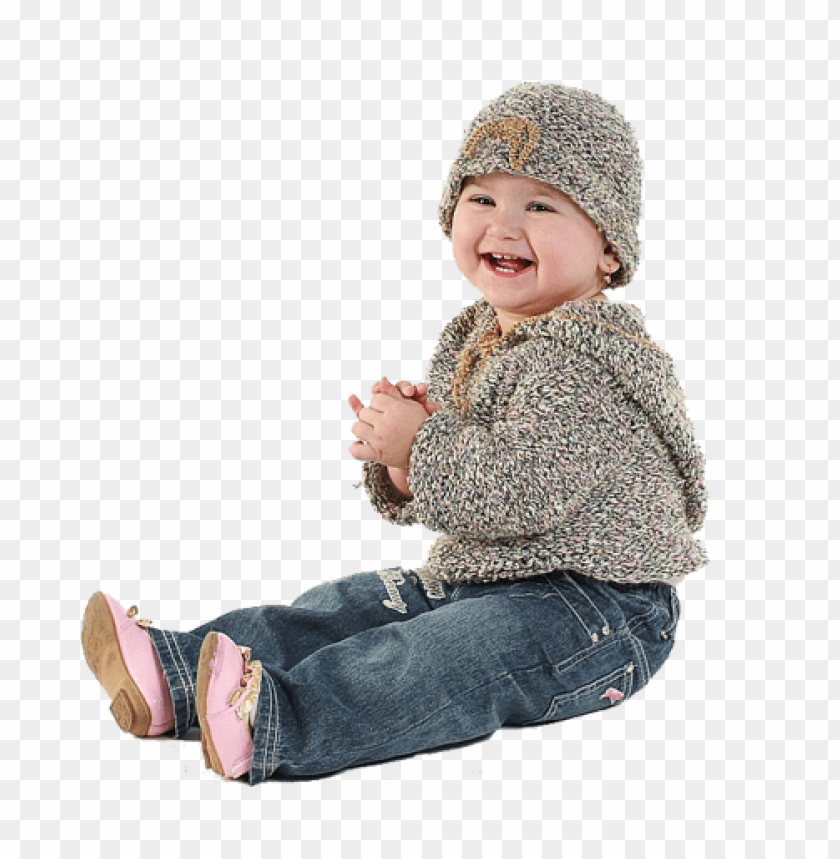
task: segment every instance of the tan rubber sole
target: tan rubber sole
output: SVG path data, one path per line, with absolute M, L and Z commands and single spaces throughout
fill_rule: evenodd
M 151 724 L 151 711 L 127 668 L 119 643 L 115 624 L 107 600 L 102 592 L 97 592 L 89 601 L 83 620 L 82 643 L 86 662 L 112 700 L 111 711 L 120 729 L 137 737 L 146 737 Z
M 211 665 L 217 649 L 218 637 L 217 632 L 210 632 L 204 639 L 200 653 L 197 677 L 196 703 L 201 732 L 202 749 L 204 757 L 205 766 L 224 778 L 229 778 L 225 773 L 223 766 L 215 748 L 212 737 L 206 722 L 207 708 L 207 697 L 211 672 Z

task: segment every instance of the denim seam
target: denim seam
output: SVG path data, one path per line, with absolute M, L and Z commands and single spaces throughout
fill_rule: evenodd
M 188 718 L 191 726 L 194 716 L 194 705 L 196 692 L 194 683 L 191 678 L 190 672 L 182 651 L 176 637 L 172 635 L 172 642 L 177 652 L 177 656 L 181 661 L 183 668 L 183 675 L 186 680 L 184 687 L 186 694 L 187 708 Z
M 631 641 L 636 652 L 637 661 L 639 661 L 642 675 L 643 675 L 639 684 L 641 688 L 651 679 L 650 666 L 644 648 L 641 642 L 632 632 L 628 630 L 628 634 Z
M 650 667 L 644 647 L 640 640 L 634 633 L 635 629 L 652 617 L 657 613 L 657 606 L 653 605 L 650 610 L 645 615 L 635 616 L 629 625 L 628 623 L 628 633 L 632 639 L 644 663 L 645 669 L 647 672 L 647 683 L 651 678 Z
M 276 687 L 272 681 L 271 687 L 272 703 L 272 712 L 277 711 L 274 720 L 271 760 L 276 768 L 278 742 L 280 726 L 280 712 L 279 701 L 277 695 Z
M 681 613 L 679 603 L 679 598 L 676 592 L 676 589 L 672 587 L 669 596 L 669 607 L 671 616 L 663 630 L 669 638 L 673 636 L 679 622 Z
M 262 778 L 266 780 L 277 767 L 277 754 L 280 720 L 280 709 L 274 682 L 269 682 L 267 686 L 269 693 L 269 711 L 266 716 L 267 725 L 265 731 L 265 738 L 263 750 L 263 758 L 260 768 Z M 268 754 L 269 745 L 271 745 L 271 755 Z M 281 756 L 284 751 L 281 745 Z
M 263 759 L 262 773 L 263 777 L 267 777 L 269 767 L 275 759 L 276 742 L 277 734 L 277 716 L 275 718 L 276 692 L 273 682 L 269 684 L 269 710 L 264 752 Z M 271 738 L 271 754 L 268 753 L 269 745 L 269 738 Z
M 178 663 L 178 659 L 173 651 L 172 646 L 173 636 L 171 642 L 166 630 L 160 630 L 160 633 L 166 646 L 173 666 L 178 675 L 179 685 L 174 685 L 170 684 L 170 695 L 173 696 L 175 692 L 183 692 L 187 715 L 186 719 L 188 730 L 192 722 L 192 717 L 190 703 L 190 699 L 182 670 Z M 178 707 L 173 707 L 176 717 Z M 173 705 L 175 704 L 173 699 Z
M 595 604 L 580 586 L 579 584 L 566 573 L 565 572 L 565 577 L 579 592 L 590 604 L 592 607 L 602 619 L 604 626 L 609 627 L 609 621 Z
M 588 638 L 592 641 L 592 636 L 594 631 L 589 629 L 586 624 L 575 609 L 562 593 L 554 582 L 550 582 L 551 587 L 555 590 L 557 594 L 563 601 L 576 618 L 586 632 Z
M 270 682 L 265 685 L 268 692 L 268 705 L 269 709 L 266 718 L 267 723 L 265 730 L 265 734 L 263 749 L 262 762 L 259 766 L 263 777 L 265 777 L 267 769 L 267 763 L 269 742 L 269 738 L 273 729 L 273 717 L 274 706 L 273 683 Z

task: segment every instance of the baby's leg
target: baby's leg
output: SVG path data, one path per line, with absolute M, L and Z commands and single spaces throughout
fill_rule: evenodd
M 222 632 L 238 644 L 250 646 L 253 659 L 269 663 L 275 668 L 287 672 L 319 650 L 368 630 L 415 617 L 444 602 L 450 589 L 447 585 L 425 588 L 415 572 L 396 567 L 376 572 L 365 572 L 318 585 L 304 592 L 290 605 L 266 605 L 232 611 L 189 632 L 177 632 L 150 627 L 149 631 L 171 692 L 175 718 L 175 735 L 182 736 L 192 727 L 199 727 L 195 699 L 199 657 L 204 637 L 211 631 Z
M 253 757 L 248 780 L 253 785 L 272 777 L 282 779 L 313 778 L 427 751 L 473 743 L 491 736 L 508 718 L 521 713 L 533 717 L 531 691 L 541 671 L 527 628 L 527 618 L 518 615 L 509 601 L 490 596 L 448 603 L 405 622 L 376 627 L 322 648 L 287 671 L 273 664 L 268 653 L 262 657 L 262 682 L 256 710 Z M 246 636 L 235 643 L 250 644 Z
M 670 653 L 675 612 L 669 586 L 637 586 L 620 591 L 581 575 L 560 572 L 517 584 L 469 585 L 447 590 L 442 601 L 400 623 L 379 624 L 314 651 L 289 669 L 273 662 L 270 649 L 262 655 L 262 683 L 256 710 L 250 780 L 252 785 L 271 777 L 290 780 L 328 775 L 345 769 L 468 744 L 490 737 L 499 727 L 545 724 L 612 707 L 641 689 Z M 247 634 L 235 643 L 249 646 Z

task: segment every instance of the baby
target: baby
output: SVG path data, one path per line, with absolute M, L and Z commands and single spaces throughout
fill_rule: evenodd
M 362 484 L 375 509 L 388 521 L 403 525 L 421 523 L 440 534 L 423 567 L 359 573 L 308 589 L 289 606 L 266 605 L 230 612 L 189 632 L 160 631 L 101 592 L 93 595 L 84 614 L 82 640 L 86 660 L 112 700 L 111 711 L 122 729 L 143 738 L 200 727 L 205 764 L 224 778 L 259 781 L 323 777 L 353 767 L 479 742 L 504 726 L 542 726 L 620 705 L 643 688 L 669 657 L 681 611 L 675 585 L 709 560 L 694 535 L 705 519 L 704 465 L 670 357 L 648 337 L 641 311 L 626 302 L 611 302 L 604 291 L 628 284 L 637 268 L 642 163 L 632 129 L 614 107 L 593 93 L 556 84 L 522 83 L 488 104 L 471 123 L 445 187 L 439 213 L 459 269 L 483 296 L 444 327 L 423 384 L 376 382 L 369 407 L 351 395 L 356 440 L 349 452 L 364 464 Z

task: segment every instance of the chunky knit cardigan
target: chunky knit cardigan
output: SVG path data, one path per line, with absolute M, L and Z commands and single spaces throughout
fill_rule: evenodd
M 703 527 L 707 504 L 704 482 L 704 456 L 695 442 L 682 388 L 669 355 L 649 339 L 641 310 L 626 302 L 576 300 L 519 324 L 465 383 L 466 409 L 453 396 L 454 377 L 464 349 L 470 349 L 498 323 L 494 309 L 483 297 L 445 326 L 427 371 L 428 400 L 442 403 L 443 409 L 430 415 L 418 431 L 411 451 L 407 481 L 414 498 L 408 500 L 394 488 L 385 465 L 364 462 L 362 484 L 375 508 L 387 521 L 400 525 L 421 524 L 444 535 L 431 546 L 422 577 L 456 583 L 522 579 L 562 569 L 620 583 L 676 582 L 709 562 L 704 547 L 691 535 Z

